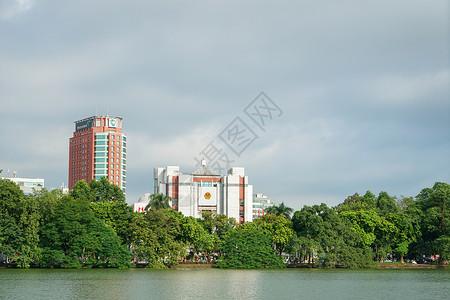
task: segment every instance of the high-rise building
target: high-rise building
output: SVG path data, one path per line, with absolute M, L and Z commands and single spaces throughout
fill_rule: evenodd
M 253 186 L 249 184 L 248 178 L 243 167 L 234 167 L 228 170 L 228 174 L 223 176 L 207 166 L 205 160 L 202 160 L 201 166 L 190 174 L 185 174 L 181 173 L 178 166 L 168 166 L 165 168 L 154 168 L 154 194 L 159 193 L 167 195 L 173 199 L 171 204 L 172 208 L 182 213 L 186 216 L 191 216 L 195 218 L 201 218 L 203 212 L 207 211 L 219 214 L 224 214 L 228 217 L 233 217 L 240 223 L 252 221 L 252 202 Z M 134 208 L 138 211 L 143 211 L 147 203 L 141 201 Z
M 75 122 L 75 130 L 71 139 L 70 137 L 69 154 L 69 189 L 72 189 L 76 182 L 83 180 L 89 182 L 93 179 L 97 180 L 106 176 L 110 183 L 119 186 L 125 193 L 126 189 L 126 137 L 122 132 L 122 118 L 110 116 L 93 116 Z

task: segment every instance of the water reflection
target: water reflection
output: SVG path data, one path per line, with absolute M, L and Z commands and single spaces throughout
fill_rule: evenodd
M 216 269 L 156 270 L 137 269 L 123 270 L 98 269 L 86 270 L 20 270 L 0 269 L 0 299 L 200 299 L 379 299 L 448 299 L 450 292 L 450 270 L 275 270 L 220 270 Z

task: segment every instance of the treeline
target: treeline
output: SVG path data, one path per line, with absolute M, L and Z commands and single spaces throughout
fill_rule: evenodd
M 357 194 L 350 196 L 340 205 L 330 208 L 325 205 L 306 206 L 292 214 L 292 209 L 281 204 L 270 209 L 268 214 L 239 226 L 233 218 L 204 212 L 202 219 L 184 216 L 168 207 L 170 198 L 163 195 L 153 195 L 145 213 L 135 213 L 126 203 L 122 191 L 104 178 L 98 181 L 78 182 L 67 196 L 57 190 L 49 191 L 44 190 L 25 196 L 16 184 L 6 179 L 0 179 L 0 263 L 23 267 L 60 267 L 67 268 L 90 267 L 129 267 L 135 264 L 143 264 L 153 268 L 164 268 L 184 262 L 213 262 L 220 268 L 281 268 L 287 262 L 320 264 L 327 267 L 366 267 L 391 255 L 401 260 L 405 258 L 418 259 L 424 255 L 438 257 L 441 264 L 448 261 L 450 250 L 448 207 L 450 203 L 450 186 L 445 183 L 437 183 L 431 188 L 424 188 L 416 198 L 393 197 L 382 191 L 377 197 L 368 190 L 363 197 Z

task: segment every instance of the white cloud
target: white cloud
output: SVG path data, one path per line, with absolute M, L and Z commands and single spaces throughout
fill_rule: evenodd
M 33 7 L 35 1 L 31 0 L 0 0 L 0 19 L 6 20 L 12 18 L 29 10 Z

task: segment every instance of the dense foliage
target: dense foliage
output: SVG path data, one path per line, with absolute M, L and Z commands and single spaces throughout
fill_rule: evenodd
M 284 265 L 281 259 L 275 255 L 272 245 L 272 237 L 270 234 L 263 231 L 254 223 L 245 223 L 241 226 L 233 229 L 228 232 L 220 249 L 224 254 L 222 259 L 218 264 L 219 267 L 224 268 L 244 268 L 248 269 L 261 268 L 282 268 Z
M 447 263 L 450 257 L 450 218 L 448 208 L 450 204 L 450 184 L 437 182 L 432 188 L 425 188 L 415 197 L 392 197 L 386 192 L 380 192 L 377 196 L 368 190 L 363 196 L 355 194 L 346 198 L 340 205 L 331 208 L 324 204 L 304 207 L 292 215 L 292 209 L 282 203 L 251 223 L 237 224 L 236 220 L 204 211 L 201 219 L 186 217 L 170 208 L 171 199 L 163 195 L 152 195 L 150 203 L 144 213 L 135 213 L 126 203 L 122 191 L 104 179 L 87 183 L 83 181 L 78 182 L 68 196 L 57 190 L 50 191 L 44 190 L 26 196 L 11 180 L 0 179 L 0 262 L 24 268 L 33 267 L 125 267 L 136 264 L 154 268 L 166 268 L 182 262 L 215 262 L 220 268 L 277 268 L 285 266 L 285 262 L 352 268 L 369 266 L 375 262 L 393 258 L 400 260 L 434 257 L 439 263 Z

